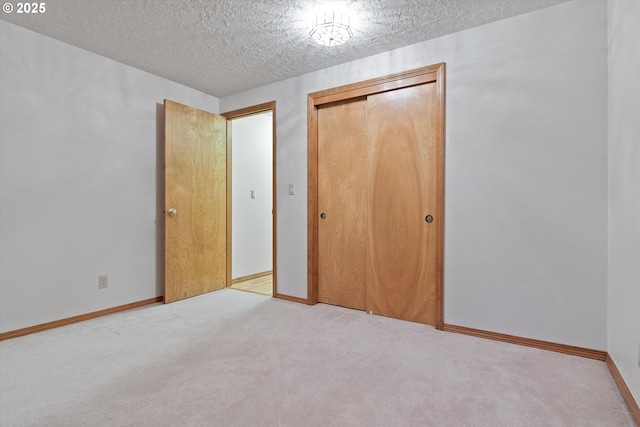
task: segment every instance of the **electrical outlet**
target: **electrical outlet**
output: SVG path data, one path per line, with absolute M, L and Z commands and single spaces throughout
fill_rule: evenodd
M 101 289 L 109 288 L 108 287 L 108 276 L 106 275 L 102 275 L 100 276 L 99 277 L 99 284 L 98 288 Z

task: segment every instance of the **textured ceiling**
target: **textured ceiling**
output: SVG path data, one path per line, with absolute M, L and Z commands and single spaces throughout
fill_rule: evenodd
M 2 19 L 115 60 L 219 97 L 223 97 L 270 83 L 407 45 L 560 3 L 567 0 L 338 0 L 331 1 L 313 0 L 47 0 L 45 14 L 0 13 Z M 308 36 L 313 11 L 328 5 L 330 9 L 349 8 L 354 38 L 344 45 L 330 48 L 318 45 Z

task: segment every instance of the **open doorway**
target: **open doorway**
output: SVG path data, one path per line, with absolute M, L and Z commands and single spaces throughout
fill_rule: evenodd
M 275 103 L 269 103 L 223 114 L 227 119 L 228 193 L 227 233 L 230 238 L 227 243 L 228 265 L 227 286 L 236 289 L 271 296 L 276 295 L 275 264 L 275 188 L 274 184 L 275 168 Z

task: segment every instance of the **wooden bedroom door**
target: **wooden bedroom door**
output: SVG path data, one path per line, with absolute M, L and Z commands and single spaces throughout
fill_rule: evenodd
M 165 287 L 164 302 L 168 303 L 224 288 L 226 284 L 226 120 L 221 116 L 171 101 L 164 100 L 165 128 Z

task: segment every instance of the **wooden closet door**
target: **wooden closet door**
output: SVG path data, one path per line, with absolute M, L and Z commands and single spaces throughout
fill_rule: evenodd
M 318 226 L 318 297 L 321 302 L 363 310 L 365 306 L 367 267 L 367 217 L 368 209 L 367 194 L 368 188 L 367 184 L 369 144 L 366 135 L 366 98 L 343 103 L 331 104 L 318 109 L 318 205 L 321 215 Z
M 369 96 L 367 102 L 367 133 L 372 151 L 368 177 L 368 261 L 366 310 L 380 315 L 432 325 L 436 323 L 435 300 L 436 278 L 436 222 L 443 219 L 435 217 L 437 209 L 436 191 L 438 127 L 439 119 L 436 84 L 430 83 L 377 94 Z M 434 215 L 434 221 L 428 224 L 424 218 L 428 215 Z

